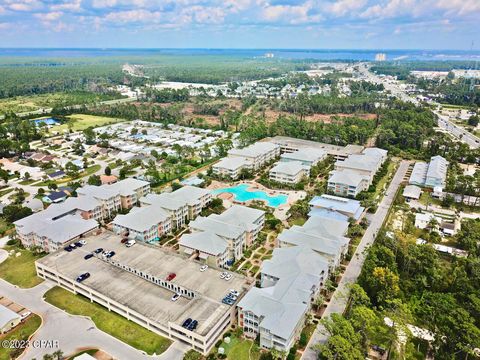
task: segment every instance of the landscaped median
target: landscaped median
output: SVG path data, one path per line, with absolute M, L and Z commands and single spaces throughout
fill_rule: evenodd
M 23 322 L 19 325 L 13 330 L 4 336 L 0 336 L 0 342 L 9 340 L 10 341 L 16 340 L 20 341 L 24 341 L 28 340 L 31 335 L 40 327 L 42 321 L 39 315 L 32 314 Z M 17 349 L 13 347 L 11 348 L 0 346 L 0 360 L 7 360 L 14 359 L 18 358 L 20 354 L 24 351 L 24 348 L 19 348 Z
M 16 285 L 22 288 L 30 288 L 35 286 L 44 281 L 36 275 L 35 262 L 38 259 L 42 257 L 42 255 L 33 253 L 32 251 L 15 246 L 5 246 L 4 250 L 9 251 L 14 250 L 15 253 L 9 256 L 5 261 L 0 264 L 0 277 L 11 284 Z
M 152 332 L 133 322 L 115 313 L 96 303 L 92 303 L 86 298 L 80 295 L 76 295 L 60 287 L 54 287 L 45 293 L 45 300 L 49 303 L 73 315 L 77 315 L 90 317 L 97 327 L 99 329 L 137 349 L 145 352 L 150 355 L 163 353 L 171 344 L 170 340 Z

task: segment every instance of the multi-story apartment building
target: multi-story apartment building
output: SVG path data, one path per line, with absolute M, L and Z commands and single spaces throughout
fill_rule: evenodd
M 306 178 L 310 175 L 310 166 L 304 165 L 298 161 L 291 161 L 287 162 L 280 162 L 270 169 L 269 174 L 269 179 L 280 183 L 291 184 L 296 184 Z
M 149 194 L 140 199 L 140 205 L 145 206 L 150 205 L 161 208 L 169 213 L 172 221 L 173 228 L 179 228 L 184 226 L 186 220 L 192 220 L 198 216 L 202 210 L 211 202 L 212 196 L 210 191 L 193 186 L 185 186 L 171 193 L 153 194 Z
M 214 174 L 236 179 L 240 176 L 242 170 L 246 169 L 256 171 L 263 167 L 268 162 L 276 158 L 280 155 L 280 147 L 275 144 L 267 142 L 258 142 L 244 148 L 237 148 L 229 150 L 228 156 L 212 166 L 212 170 Z
M 327 152 L 325 150 L 312 147 L 307 147 L 291 152 L 284 152 L 280 157 L 280 162 L 300 162 L 302 165 L 310 167 L 317 165 L 320 161 L 324 160 L 327 156 Z
M 336 195 L 354 197 L 358 195 L 362 191 L 366 191 L 373 181 L 375 175 L 387 158 L 387 151 L 379 148 L 365 148 L 361 154 L 356 154 L 350 155 L 345 159 L 340 161 L 336 161 L 334 169 L 330 174 L 327 187 L 328 191 Z
M 250 162 L 252 165 L 253 170 L 258 170 L 268 162 L 274 159 L 280 155 L 280 148 L 278 145 L 268 142 L 258 142 L 244 148 L 239 149 L 239 148 L 228 150 L 228 157 L 233 157 L 242 158 Z
M 246 247 L 255 240 L 264 223 L 264 211 L 253 209 L 238 205 L 235 205 L 220 215 L 213 214 L 208 217 L 199 217 L 188 224 L 193 233 L 182 235 L 179 242 L 180 250 L 189 254 L 198 253 L 199 258 L 205 260 L 207 264 L 224 268 L 228 267 L 236 260 L 241 258 Z
M 161 208 L 153 206 L 149 206 L 145 207 L 134 207 L 127 215 L 117 215 L 113 221 L 113 231 L 117 234 L 128 234 L 128 238 L 146 242 L 158 240 L 162 235 L 170 233 L 172 229 L 172 222 L 169 213 Z
M 275 348 L 280 351 L 288 351 L 298 338 L 304 324 L 306 315 L 311 303 L 318 294 L 328 276 L 329 270 L 329 261 L 325 258 L 305 245 L 289 248 L 278 248 L 274 250 L 271 260 L 264 261 L 261 270 L 261 288 L 252 288 L 238 304 L 238 325 L 243 328 L 245 335 L 253 338 L 260 337 L 260 347 L 267 349 Z
M 363 191 L 367 191 L 369 186 L 369 177 L 365 175 L 360 174 L 353 170 L 349 170 L 337 171 L 335 170 L 330 172 L 330 175 L 328 179 L 327 188 L 328 192 L 337 195 L 349 197 L 356 197 L 359 193 Z

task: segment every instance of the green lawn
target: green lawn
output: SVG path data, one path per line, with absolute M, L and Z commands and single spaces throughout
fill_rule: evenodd
M 82 114 L 74 114 L 66 117 L 71 120 L 64 124 L 52 127 L 50 131 L 53 133 L 58 132 L 62 132 L 69 129 L 69 123 L 73 131 L 80 131 L 85 129 L 89 127 L 97 127 L 124 121 L 127 121 L 124 119 L 112 118 L 92 115 Z
M 37 277 L 34 262 L 43 255 L 37 255 L 28 250 L 19 248 L 15 246 L 6 246 L 5 250 L 9 251 L 13 249 L 22 254 L 19 256 L 9 256 L 4 262 L 0 264 L 0 277 L 9 282 L 22 288 L 30 288 L 37 285 L 43 281 L 41 278 Z
M 151 355 L 155 353 L 158 355 L 164 352 L 171 344 L 170 340 L 154 333 L 131 321 L 115 313 L 109 311 L 101 305 L 91 302 L 86 298 L 80 295 L 75 295 L 64 289 L 59 287 L 54 287 L 45 293 L 45 300 L 51 304 L 74 315 L 89 316 L 99 329 L 111 335 L 137 349 L 145 352 Z
M 4 336 L 0 336 L 0 340 L 27 340 L 31 334 L 32 334 L 40 327 L 41 323 L 41 318 L 37 315 L 33 314 L 24 322 L 18 326 L 12 331 Z M 0 360 L 8 360 L 17 358 L 23 351 L 23 349 L 8 349 L 0 346 Z
M 5 189 L 0 191 L 0 197 L 1 197 L 13 191 L 15 189 L 13 188 L 7 188 Z
M 219 346 L 224 348 L 228 359 L 231 360 L 258 360 L 260 356 L 258 346 L 249 340 L 240 339 L 232 335 L 231 340 L 229 344 L 224 342 Z

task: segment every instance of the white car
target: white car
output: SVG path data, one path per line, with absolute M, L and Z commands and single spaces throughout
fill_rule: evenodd
M 26 312 L 21 315 L 21 318 L 22 320 L 26 319 L 30 314 L 31 316 L 31 312 L 29 311 Z
M 86 240 L 83 240 L 83 239 L 79 241 L 80 244 L 85 245 L 87 244 Z
M 126 244 L 127 249 L 129 247 L 131 247 L 136 244 L 136 241 L 134 240 L 129 240 Z
M 230 289 L 230 294 L 234 295 L 232 296 L 237 296 L 237 297 L 239 296 L 239 292 L 233 289 Z
M 230 281 L 233 277 L 233 275 L 228 273 L 227 273 L 224 279 L 227 281 Z
M 180 298 L 181 295 L 178 293 L 176 293 L 172 296 L 171 301 L 175 302 L 176 301 Z
M 200 267 L 200 271 L 203 272 L 207 270 L 208 269 L 208 265 L 203 265 Z
M 223 272 L 220 274 L 220 278 L 223 279 L 229 274 L 227 272 Z

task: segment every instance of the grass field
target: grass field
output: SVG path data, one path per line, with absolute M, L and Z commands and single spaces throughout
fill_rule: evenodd
M 10 251 L 12 249 L 22 254 L 19 256 L 9 256 L 4 262 L 0 264 L 0 277 L 9 282 L 22 288 L 30 288 L 37 285 L 43 281 L 41 278 L 37 277 L 34 262 L 42 256 L 40 255 L 36 255 L 32 252 L 28 250 L 19 248 L 15 246 L 5 246 L 4 250 Z
M 32 334 L 40 327 L 41 323 L 41 319 L 38 315 L 34 315 L 30 316 L 27 320 L 18 326 L 11 332 L 4 336 L 0 336 L 0 341 L 5 340 L 27 340 L 31 334 Z M 11 349 L 0 347 L 0 360 L 8 360 L 17 358 L 23 350 L 21 349 Z
M 109 95 L 86 92 L 82 92 L 59 93 L 41 94 L 29 96 L 21 96 L 0 100 L 0 113 L 11 112 L 20 113 L 34 111 L 43 108 L 48 108 L 81 104 L 88 104 L 100 101 L 112 100 L 117 97 Z
M 135 323 L 134 323 L 119 315 L 109 311 L 101 305 L 95 303 L 91 303 L 88 299 L 80 295 L 75 295 L 64 289 L 59 287 L 54 287 L 45 293 L 45 300 L 51 304 L 74 315 L 89 316 L 99 329 L 113 336 L 139 350 L 141 350 L 151 355 L 155 353 L 158 355 L 164 352 L 171 344 L 170 340 L 152 332 Z
M 258 360 L 260 357 L 260 353 L 257 345 L 251 341 L 238 338 L 232 335 L 231 339 L 229 344 L 224 342 L 219 346 L 224 348 L 228 359 L 231 360 Z
M 50 133 L 62 132 L 69 129 L 69 125 L 73 131 L 80 131 L 90 127 L 97 127 L 124 121 L 127 121 L 124 119 L 112 118 L 92 115 L 82 114 L 74 114 L 67 117 L 70 119 L 67 123 L 61 125 L 55 126 L 50 129 Z

